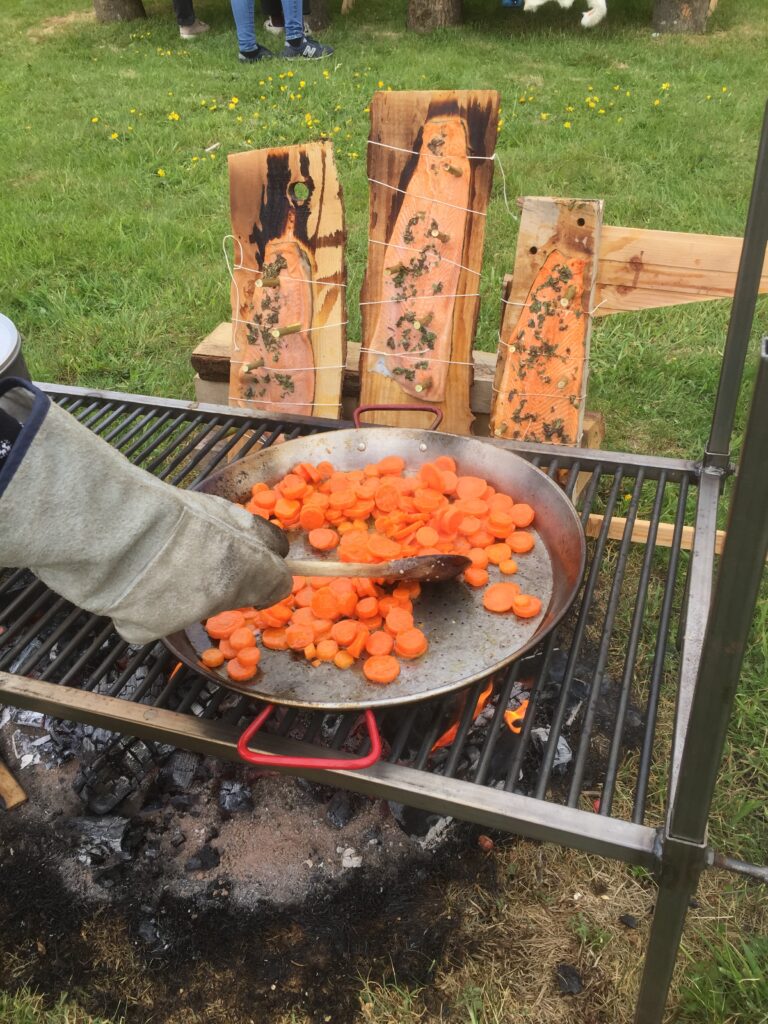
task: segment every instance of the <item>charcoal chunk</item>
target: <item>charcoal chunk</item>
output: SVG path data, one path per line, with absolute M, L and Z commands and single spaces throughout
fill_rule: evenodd
M 583 991 L 583 980 L 580 974 L 574 966 L 566 963 L 559 963 L 555 971 L 560 993 L 573 995 L 578 994 Z
M 217 849 L 209 845 L 205 845 L 185 863 L 185 870 L 189 872 L 198 871 L 206 871 L 218 866 L 220 862 L 220 855 Z
M 633 915 L 629 914 L 624 914 L 619 917 L 619 921 L 628 928 L 634 929 L 638 927 L 638 922 L 637 918 Z
M 352 794 L 344 790 L 337 790 L 331 799 L 326 811 L 326 820 L 333 828 L 340 829 L 344 828 L 354 817 L 357 809 Z
M 229 813 L 252 811 L 254 806 L 251 794 L 250 788 L 243 783 L 235 780 L 225 780 L 221 784 L 218 798 L 220 807 Z

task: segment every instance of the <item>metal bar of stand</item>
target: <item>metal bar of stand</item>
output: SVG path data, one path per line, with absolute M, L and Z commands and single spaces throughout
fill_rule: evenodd
M 706 630 L 686 734 L 679 765 L 679 780 L 669 808 L 666 838 L 662 855 L 662 884 L 656 906 L 635 1017 L 636 1024 L 654 1024 L 661 1021 L 690 897 L 705 861 L 707 821 L 724 750 L 730 716 L 761 585 L 768 546 L 768 340 L 764 339 L 734 492 L 729 511 L 726 538 Z
M 727 462 L 730 450 L 730 442 L 757 300 L 768 236 L 768 104 L 766 104 L 750 202 L 724 353 L 707 452 L 709 456 L 719 456 Z
M 621 682 L 615 720 L 599 805 L 599 813 L 603 815 L 610 814 L 619 765 L 627 713 L 646 606 L 650 576 L 655 552 L 655 545 L 666 486 L 666 476 L 662 475 L 657 484 L 655 498 L 650 521 L 648 536 L 640 572 Z
M 675 592 L 683 528 L 686 516 L 688 488 L 685 478 L 680 484 L 673 536 L 657 632 L 654 658 L 646 703 L 644 731 L 637 773 L 638 778 L 633 807 L 632 820 L 641 825 L 644 821 L 648 784 L 653 754 L 657 713 L 664 671 L 669 629 Z

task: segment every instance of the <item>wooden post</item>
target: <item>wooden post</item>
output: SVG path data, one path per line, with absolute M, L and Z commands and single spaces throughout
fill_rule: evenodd
M 711 8 L 710 0 L 655 0 L 653 14 L 653 29 L 660 33 L 705 33 L 707 20 Z
M 97 21 L 102 22 L 127 21 L 147 17 L 142 0 L 93 0 L 94 11 Z
M 462 0 L 409 0 L 408 7 L 407 26 L 410 30 L 418 32 L 427 32 L 442 28 L 458 25 L 462 23 Z

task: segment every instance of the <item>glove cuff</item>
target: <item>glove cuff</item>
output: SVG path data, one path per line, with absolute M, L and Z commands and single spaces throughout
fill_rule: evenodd
M 50 407 L 50 399 L 38 388 L 26 381 L 13 377 L 0 380 L 0 408 L 21 423 L 21 430 L 14 442 L 8 455 L 0 464 L 0 498 L 6 490 L 26 455 L 40 428 Z

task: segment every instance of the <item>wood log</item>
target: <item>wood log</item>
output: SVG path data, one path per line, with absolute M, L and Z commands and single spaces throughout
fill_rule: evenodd
M 653 27 L 656 32 L 663 33 L 705 33 L 707 20 L 710 10 L 710 0 L 655 0 L 653 12 Z
M 444 415 L 442 430 L 462 434 L 470 433 L 472 418 L 469 401 L 472 347 L 479 307 L 479 288 L 485 220 L 493 172 L 492 159 L 497 131 L 498 93 L 490 91 L 459 92 L 380 92 L 372 99 L 368 175 L 371 180 L 368 265 L 361 296 L 363 316 L 363 358 L 361 364 L 361 404 L 439 407 Z M 376 413 L 371 422 L 416 426 L 425 425 L 423 413 Z
M 141 0 L 93 0 L 93 6 L 96 19 L 100 22 L 128 21 L 147 17 L 145 9 Z
M 231 215 L 235 254 L 232 288 L 233 325 L 229 404 L 261 410 L 336 418 L 339 414 L 342 377 L 346 351 L 346 272 L 344 260 L 345 231 L 342 193 L 330 143 L 311 144 L 236 154 L 229 158 Z
M 461 24 L 463 19 L 462 0 L 409 0 L 408 4 L 407 25 L 408 29 L 418 32 L 427 32 L 442 28 L 454 26 Z
M 523 201 L 513 279 L 504 296 L 494 396 L 491 415 L 491 434 L 501 438 L 577 445 L 581 437 L 586 393 L 590 333 L 603 207 L 600 201 L 526 197 Z
M 667 548 L 672 546 L 675 528 L 673 523 L 659 522 L 654 546 Z M 633 525 L 631 542 L 644 545 L 648 543 L 650 535 L 650 520 L 636 519 Z M 614 540 L 622 540 L 628 519 L 622 517 L 612 517 L 608 530 L 608 538 Z M 587 537 L 597 538 L 602 528 L 605 516 L 590 513 L 585 529 Z M 688 551 L 692 549 L 695 537 L 695 527 L 686 525 L 682 528 L 681 539 L 681 549 Z M 718 555 L 722 554 L 726 536 L 725 530 L 716 530 L 715 553 Z
M 0 759 L 0 799 L 4 805 L 7 812 L 23 803 L 27 800 L 27 794 L 11 773 L 3 761 Z

